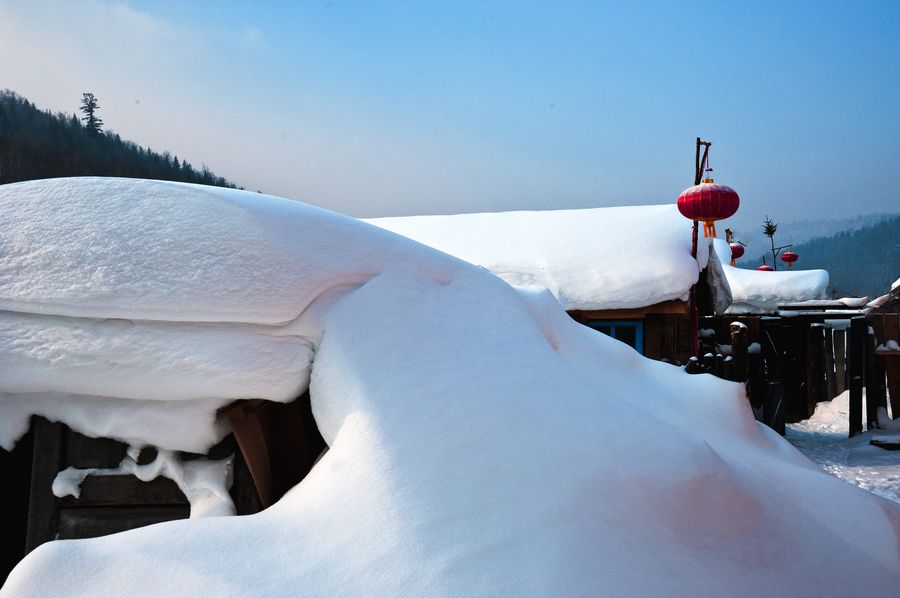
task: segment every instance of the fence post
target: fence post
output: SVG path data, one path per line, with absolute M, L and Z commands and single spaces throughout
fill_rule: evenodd
M 866 403 L 867 429 L 877 428 L 877 411 L 879 407 L 887 408 L 887 402 L 885 376 L 885 370 L 883 364 L 875 356 L 875 350 L 877 343 L 876 334 L 867 334 L 865 349 L 866 349 L 865 367 Z
M 867 332 L 867 325 L 864 316 L 852 317 L 848 342 L 847 363 L 850 393 L 849 402 L 849 436 L 853 436 L 863 431 L 862 395 L 863 391 Z
M 783 329 L 780 318 L 763 318 L 761 321 L 762 369 L 764 373 L 760 378 L 765 381 L 762 400 L 763 404 L 764 423 L 779 433 L 783 435 L 785 431 L 783 370 L 782 354 L 780 333 Z
M 825 387 L 827 396 L 826 400 L 830 400 L 837 396 L 835 374 L 835 357 L 834 352 L 833 329 L 829 326 L 825 326 L 824 331 L 825 382 Z
M 803 326 L 803 321 L 796 318 L 784 318 L 780 327 L 779 336 L 780 363 L 779 368 L 783 385 L 783 393 L 785 417 L 786 421 L 795 422 L 806 419 L 810 416 L 807 394 L 807 375 L 808 365 L 806 357 L 807 349 L 807 333 Z
M 836 395 L 842 394 L 847 388 L 846 355 L 846 344 L 847 334 L 846 329 L 838 329 L 833 331 L 833 335 L 835 368 L 835 391 Z
M 746 326 L 738 322 L 734 322 L 730 325 L 731 347 L 732 347 L 731 354 L 733 360 L 734 380 L 739 381 L 746 381 L 748 378 L 748 362 L 747 358 L 748 338 L 748 330 Z
M 807 395 L 810 399 L 809 406 L 810 414 L 814 412 L 816 405 L 820 402 L 828 400 L 825 381 L 825 326 L 820 323 L 810 324 L 808 345 L 810 360 L 808 372 L 809 387 Z

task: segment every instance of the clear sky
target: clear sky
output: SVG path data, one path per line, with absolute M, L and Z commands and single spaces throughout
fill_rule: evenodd
M 145 146 L 174 153 L 198 166 L 204 164 L 246 188 L 303 200 L 357 216 L 623 205 L 673 201 L 692 181 L 695 136 L 714 140 L 711 156 L 717 181 L 733 186 L 743 198 L 738 222 L 761 222 L 763 212 L 783 221 L 900 210 L 900 2 L 392 2 L 242 2 L 157 0 L 56 2 L 0 0 L 0 88 L 9 88 L 54 111 L 76 112 L 82 91 L 95 92 L 107 127 Z

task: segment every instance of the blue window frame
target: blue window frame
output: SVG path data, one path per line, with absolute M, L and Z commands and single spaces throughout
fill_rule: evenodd
M 629 345 L 642 355 L 644 354 L 644 344 L 643 340 L 644 332 L 643 321 L 639 320 L 595 320 L 586 322 L 586 325 L 590 327 Z

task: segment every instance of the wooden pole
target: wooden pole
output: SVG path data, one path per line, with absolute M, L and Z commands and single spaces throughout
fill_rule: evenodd
M 691 286 L 689 299 L 691 316 L 692 340 L 692 350 L 693 356 L 699 357 L 699 340 L 698 336 L 699 328 L 699 308 L 696 296 L 696 284 Z M 708 156 L 708 153 L 711 142 L 701 140 L 698 136 L 696 140 L 694 185 L 699 185 L 702 178 L 702 168 Z M 691 257 L 696 260 L 698 248 L 698 222 L 693 220 Z M 705 146 L 701 159 L 701 146 Z
M 747 352 L 748 346 L 748 330 L 746 326 L 736 322 L 733 322 L 730 327 L 731 344 L 732 348 L 731 355 L 734 362 L 735 381 L 744 381 L 748 380 Z
M 781 355 L 781 365 L 780 369 L 782 373 L 785 419 L 792 423 L 806 419 L 810 416 L 807 397 L 807 334 L 803 322 L 795 318 L 783 318 L 779 332 Z
M 838 329 L 833 331 L 835 370 L 835 396 L 842 394 L 847 388 L 846 355 L 846 345 L 847 333 L 845 329 Z
M 764 376 L 765 386 L 763 402 L 764 423 L 782 435 L 785 433 L 784 394 L 784 363 L 781 353 L 781 331 L 780 318 L 763 318 L 761 322 L 761 329 L 762 357 L 765 375 Z
M 825 378 L 826 400 L 832 400 L 837 394 L 836 390 L 835 369 L 835 362 L 833 338 L 833 330 L 830 326 L 824 327 L 825 341 L 824 349 L 825 365 Z
M 810 387 L 807 394 L 810 398 L 809 407 L 810 415 L 814 412 L 816 404 L 828 400 L 825 373 L 825 324 L 815 323 L 810 325 L 809 334 L 809 353 L 811 360 L 809 369 Z
M 865 350 L 865 344 L 867 336 L 867 325 L 864 316 L 852 317 L 849 337 L 847 361 L 850 393 L 849 410 L 849 437 L 863 432 L 863 420 L 862 401 L 864 377 Z
M 877 343 L 876 334 L 867 334 L 865 349 L 866 351 L 865 366 L 866 400 L 866 413 L 867 429 L 877 428 L 877 411 L 879 407 L 887 408 L 887 402 L 885 378 L 885 370 L 881 361 L 875 359 L 875 350 Z

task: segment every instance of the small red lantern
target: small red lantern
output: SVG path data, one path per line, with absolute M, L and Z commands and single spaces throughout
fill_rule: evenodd
M 701 184 L 693 186 L 683 191 L 679 197 L 677 203 L 680 213 L 691 220 L 704 222 L 704 237 L 716 236 L 714 222 L 732 216 L 738 209 L 740 202 L 738 194 L 728 186 L 715 184 L 713 179 L 705 179 Z
M 774 268 L 765 264 L 764 264 L 755 269 L 758 271 L 774 271 Z
M 793 263 L 799 259 L 799 255 L 791 251 L 787 251 L 782 253 L 780 257 L 788 266 L 790 268 L 792 268 Z
M 741 258 L 744 254 L 744 247 L 741 243 L 733 242 L 729 244 L 731 251 L 731 261 L 730 265 L 734 266 L 737 259 Z

